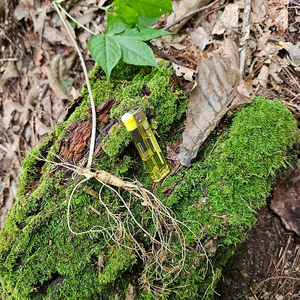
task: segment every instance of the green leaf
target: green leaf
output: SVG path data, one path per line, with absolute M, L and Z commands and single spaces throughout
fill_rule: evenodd
M 160 19 L 160 17 L 148 18 L 147 18 L 144 16 L 139 15 L 138 18 L 138 25 L 141 27 L 148 27 L 155 23 Z
M 120 44 L 121 46 L 122 55 L 121 60 L 126 63 L 136 65 L 146 65 L 153 66 L 157 68 L 159 68 L 159 67 L 156 62 L 154 55 L 151 48 L 145 43 L 139 40 L 132 39 L 132 40 L 128 39 L 128 37 L 123 37 L 119 35 L 115 35 L 110 38 L 113 38 L 116 42 Z
M 134 9 L 129 6 L 125 5 L 126 6 L 117 7 L 114 9 L 114 13 L 115 13 L 121 18 L 123 22 L 133 26 L 135 24 L 138 22 L 138 14 Z
M 123 22 L 119 15 L 115 14 L 112 15 L 108 14 L 107 17 L 108 24 L 106 29 L 106 33 L 110 35 L 115 34 L 119 34 L 123 32 L 128 26 L 127 24 Z
M 143 41 L 147 41 L 158 37 L 161 36 L 169 34 L 173 34 L 171 33 L 163 30 L 159 30 L 152 28 L 142 28 L 139 30 L 138 28 L 134 28 L 132 29 L 128 29 L 119 35 L 121 37 L 126 37 L 129 39 L 134 39 Z
M 161 36 L 173 33 L 162 30 L 159 30 L 151 28 L 145 28 L 137 29 L 139 28 L 134 28 L 132 29 L 126 29 L 125 31 L 118 35 L 118 37 L 126 38 L 130 40 L 134 40 L 147 41 L 158 37 Z
M 135 1 L 129 0 L 125 0 L 127 1 L 124 1 L 127 5 L 133 8 L 138 14 L 139 15 L 147 17 L 145 18 L 150 18 L 159 17 L 164 14 L 168 12 L 172 12 L 173 11 L 172 7 L 172 3 L 171 0 L 133 0 Z
M 91 37 L 88 43 L 88 48 L 92 56 L 98 64 L 99 64 L 106 74 L 108 80 L 110 77 L 111 71 L 121 58 L 121 49 L 120 45 L 116 40 L 109 36 L 105 34 L 99 34 Z

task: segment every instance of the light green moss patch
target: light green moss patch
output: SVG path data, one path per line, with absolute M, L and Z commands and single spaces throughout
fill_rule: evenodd
M 210 299 L 213 292 L 210 288 L 213 280 L 221 277 L 221 268 L 237 243 L 243 239 L 245 230 L 255 222 L 256 209 L 264 204 L 276 173 L 293 161 L 292 152 L 288 152 L 295 140 L 296 123 L 288 109 L 278 101 L 270 101 L 259 96 L 238 113 L 227 132 L 220 138 L 212 154 L 208 155 L 217 139 L 213 139 L 197 158 L 189 169 L 182 168 L 178 174 L 171 176 L 155 189 L 162 202 L 173 210 L 178 219 L 186 223 L 191 229 L 202 237 L 202 242 L 210 257 L 213 268 L 208 268 L 203 253 L 194 250 L 194 237 L 187 232 L 188 254 L 184 271 L 171 283 L 170 289 L 161 295 L 161 299 L 201 299 L 207 290 L 206 299 Z M 63 134 L 62 127 L 58 127 L 49 139 L 23 161 L 24 170 L 20 179 L 17 203 L 13 207 L 0 233 L 0 280 L 3 290 L 2 299 L 117 299 L 125 299 L 133 287 L 137 291 L 136 299 L 158 299 L 146 290 L 138 290 L 138 283 L 143 270 L 143 264 L 138 255 L 130 250 L 115 244 L 106 233 L 74 235 L 67 228 L 67 205 L 71 191 L 80 178 L 74 179 L 61 168 L 51 174 L 47 165 L 37 159 L 41 154 L 45 156 L 49 150 L 58 154 L 60 138 Z M 163 73 L 144 69 L 130 81 L 120 81 L 115 75 L 110 82 L 103 84 L 97 80 L 97 72 L 92 73 L 92 85 L 100 103 L 112 96 L 118 100 L 112 111 L 112 116 L 118 119 L 124 111 L 139 104 L 148 112 L 149 120 L 160 136 L 159 141 L 162 146 L 179 137 L 171 134 L 174 125 L 178 125 L 186 104 L 183 94 L 174 87 L 169 88 L 167 78 L 171 71 L 163 68 Z M 134 162 L 133 147 L 122 127 L 117 123 L 105 142 L 105 149 L 95 161 L 95 168 L 107 170 L 114 174 L 139 180 L 150 189 L 153 183 L 141 162 Z M 100 205 L 99 200 L 86 193 L 84 186 L 99 192 L 100 184 L 92 179 L 79 186 L 73 198 L 70 225 L 75 232 L 84 231 L 99 225 L 106 228 L 110 226 L 105 209 Z M 119 199 L 109 189 L 102 189 L 102 198 L 105 203 L 114 207 L 120 213 L 124 212 Z M 78 118 L 82 120 L 91 118 L 86 111 L 88 104 L 85 99 L 66 122 Z M 145 219 L 145 227 L 150 214 L 139 202 L 132 207 L 132 212 L 138 221 Z M 148 241 L 132 224 L 136 239 L 147 247 Z M 161 189 L 175 183 L 175 187 L 171 194 L 162 194 Z M 125 200 L 129 201 L 128 195 L 122 192 Z M 89 208 L 94 207 L 98 214 Z M 174 247 L 180 247 L 174 242 Z

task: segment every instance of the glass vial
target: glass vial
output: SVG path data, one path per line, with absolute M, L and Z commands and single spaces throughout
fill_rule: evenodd
M 159 182 L 169 173 L 169 169 L 167 164 L 155 137 L 149 125 L 148 121 L 143 112 L 140 108 L 135 108 L 126 113 L 122 117 L 122 121 L 125 125 L 127 130 L 130 134 L 133 141 L 138 151 L 140 156 L 144 162 L 149 173 L 154 182 Z

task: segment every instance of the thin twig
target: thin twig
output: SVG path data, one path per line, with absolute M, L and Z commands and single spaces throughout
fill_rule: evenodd
M 290 243 L 291 241 L 291 237 L 290 235 L 286 244 L 283 252 L 278 262 L 275 267 L 273 274 L 276 272 L 282 262 L 284 261 L 286 254 L 287 251 Z M 284 267 L 283 269 L 284 265 L 282 268 L 283 271 Z
M 285 276 L 273 276 L 275 277 L 270 277 L 260 282 L 259 283 L 254 290 L 253 293 L 256 294 L 257 290 L 264 284 L 269 281 L 273 280 L 284 279 L 288 279 L 293 280 L 300 281 L 300 278 L 291 277 Z
M 176 25 L 184 20 L 189 18 L 200 12 L 205 10 L 211 7 L 218 2 L 220 1 L 218 0 L 216 0 L 211 3 L 203 7 L 197 9 L 188 13 L 188 14 L 175 21 L 171 24 L 163 28 L 163 30 L 167 30 L 172 27 Z
M 74 22 L 90 33 L 94 35 L 96 35 L 96 33 L 95 33 L 86 27 L 82 24 L 80 23 L 74 18 L 60 5 L 57 6 Z
M 91 87 L 88 74 L 84 60 L 83 56 L 77 44 L 68 27 L 65 20 L 62 15 L 58 7 L 54 1 L 53 4 L 65 27 L 76 49 L 81 61 L 81 63 L 85 77 L 89 95 L 90 100 L 91 104 L 92 116 L 92 128 L 91 135 L 90 148 L 88 160 L 87 164 L 87 168 L 90 168 L 92 164 L 93 155 L 94 151 L 96 135 L 96 111 L 93 96 Z
M 226 0 L 226 2 L 220 6 L 208 12 L 200 18 L 200 20 L 192 27 L 197 28 L 200 26 L 200 25 L 203 19 L 205 19 L 208 15 L 212 14 L 212 13 L 222 9 L 223 8 L 227 5 L 229 0 Z
M 258 299 L 251 286 L 250 289 L 255 299 L 255 300 L 259 300 Z
M 244 72 L 246 58 L 247 48 L 247 40 L 249 39 L 250 31 L 249 19 L 250 15 L 251 5 L 251 0 L 245 0 L 245 5 L 243 21 L 243 28 L 242 26 L 243 37 L 241 38 L 240 45 L 242 48 L 240 55 L 240 74 L 242 75 Z
M 153 51 L 156 52 L 162 57 L 175 63 L 176 64 L 180 65 L 180 66 L 188 68 L 186 67 L 188 66 L 186 66 L 176 59 L 165 52 L 159 49 L 155 46 L 150 43 L 148 43 L 148 44 Z
M 9 152 L 10 152 L 8 148 L 1 144 L 0 145 L 0 149 L 8 153 Z
M 24 50 L 19 47 L 16 43 L 17 42 L 13 42 L 7 35 L 1 27 L 0 28 L 0 35 L 4 34 L 3 35 L 7 38 L 6 39 L 10 41 L 11 44 L 22 52 L 24 52 Z
M 18 59 L 16 58 L 2 58 L 4 59 L 0 59 L 0 62 L 13 61 L 18 61 Z
M 4 135 L 6 140 L 8 143 L 12 144 L 12 142 L 8 135 L 6 131 L 0 123 L 0 130 L 3 134 Z
M 297 87 L 300 92 L 300 85 L 299 84 L 292 74 L 288 69 L 287 67 L 283 66 L 284 69 L 291 78 L 294 83 Z
M 45 19 L 43 19 L 42 24 L 42 26 L 40 30 L 40 37 L 39 41 L 40 45 L 40 49 L 42 50 L 43 34 L 44 32 L 45 20 Z

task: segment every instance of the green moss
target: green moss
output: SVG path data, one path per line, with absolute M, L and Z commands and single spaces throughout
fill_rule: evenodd
M 201 299 L 206 292 L 206 299 L 210 299 L 213 293 L 211 287 L 221 275 L 221 268 L 231 254 L 236 244 L 243 239 L 245 230 L 255 222 L 256 209 L 264 204 L 271 188 L 272 181 L 277 172 L 293 161 L 288 151 L 295 139 L 296 123 L 288 109 L 277 100 L 271 101 L 258 97 L 238 113 L 227 132 L 218 141 L 215 150 L 209 154 L 217 139 L 212 139 L 207 147 L 189 169 L 182 168 L 179 173 L 170 177 L 156 188 L 156 192 L 162 201 L 173 210 L 179 220 L 185 222 L 191 229 L 202 237 L 202 243 L 210 256 L 212 267 L 207 268 L 207 262 L 203 254 L 193 250 L 195 244 L 194 237 L 187 231 L 188 253 L 184 271 L 171 283 L 169 291 L 164 291 L 160 298 L 169 299 Z M 80 179 L 72 179 L 61 169 L 51 173 L 48 165 L 38 159 L 49 150 L 58 154 L 60 140 L 64 132 L 61 127 L 57 127 L 50 138 L 24 160 L 18 191 L 18 200 L 12 209 L 0 233 L 0 280 L 3 290 L 2 299 L 105 299 L 125 299 L 130 286 L 136 288 L 144 266 L 137 254 L 116 244 L 107 233 L 94 232 L 90 234 L 76 235 L 69 231 L 67 221 L 67 206 L 71 192 Z M 114 75 L 110 82 L 97 80 L 97 71 L 92 72 L 92 84 L 98 104 L 110 97 L 116 98 L 117 102 L 112 111 L 112 117 L 118 120 L 124 111 L 140 104 L 146 111 L 152 126 L 161 137 L 160 144 L 166 144 L 179 137 L 171 134 L 170 128 L 179 124 L 186 104 L 183 94 L 174 87 L 168 87 L 171 70 L 162 66 L 163 74 L 156 70 L 142 69 L 130 82 L 118 80 Z M 95 161 L 95 167 L 124 177 L 137 178 L 150 189 L 153 184 L 142 163 L 136 161 L 127 134 L 117 122 L 104 142 L 104 150 Z M 85 186 L 98 192 L 101 187 L 97 181 L 93 179 L 79 185 L 72 199 L 70 226 L 74 232 L 86 231 L 95 226 L 108 228 L 111 224 L 105 209 L 101 206 L 98 199 L 85 193 Z M 124 208 L 119 199 L 109 189 L 102 189 L 102 200 L 120 214 L 124 213 Z M 75 119 L 82 120 L 91 118 L 86 112 L 88 105 L 85 88 L 82 102 L 64 125 Z M 150 213 L 143 210 L 140 202 L 132 205 L 132 212 L 137 220 L 149 218 Z M 137 292 L 136 299 L 158 299 L 144 289 Z M 132 224 L 137 239 L 147 247 L 148 241 Z M 173 192 L 166 196 L 160 190 L 175 183 Z M 124 201 L 130 201 L 127 194 L 123 193 Z M 47 159 L 56 159 L 50 153 Z M 174 241 L 174 248 L 180 246 Z

